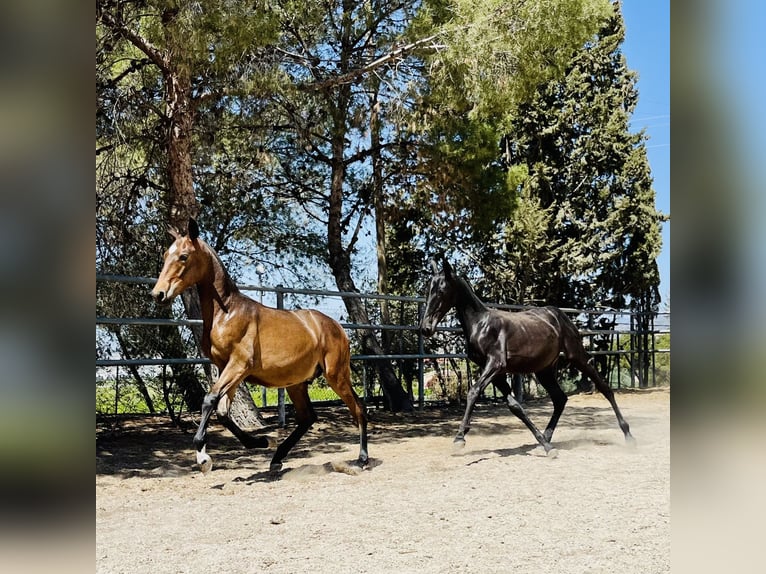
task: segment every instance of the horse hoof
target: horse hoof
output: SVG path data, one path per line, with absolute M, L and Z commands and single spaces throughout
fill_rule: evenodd
M 270 465 L 269 473 L 273 476 L 275 476 L 279 475 L 279 474 L 282 469 L 282 463 L 274 463 Z
M 465 439 L 461 437 L 459 438 L 455 438 L 453 442 L 453 447 L 455 450 L 459 450 L 465 447 L 466 443 Z
M 546 453 L 546 457 L 554 459 L 558 457 L 558 451 L 554 448 L 550 448 Z
M 625 435 L 626 444 L 631 447 L 636 447 L 637 443 L 636 444 L 636 439 L 630 434 L 626 434 L 628 435 Z
M 207 474 L 212 468 L 212 460 L 210 456 L 205 452 L 205 448 L 203 446 L 202 450 L 197 452 L 197 461 L 203 474 Z

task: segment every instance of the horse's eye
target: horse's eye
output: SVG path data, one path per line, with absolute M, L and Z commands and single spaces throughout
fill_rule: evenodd
M 182 262 L 186 262 L 188 260 L 188 256 L 187 254 L 183 254 L 179 256 L 179 260 Z

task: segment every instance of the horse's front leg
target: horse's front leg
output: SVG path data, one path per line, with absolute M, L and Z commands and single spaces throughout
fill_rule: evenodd
M 225 401 L 220 405 L 226 412 L 230 403 L 229 393 L 233 394 L 234 391 L 243 378 L 245 371 L 230 362 L 223 370 L 209 393 L 205 395 L 202 405 L 200 422 L 193 440 L 196 452 L 196 459 L 203 473 L 209 472 L 212 468 L 212 458 L 206 453 L 207 427 L 211 416 L 218 406 L 223 396 Z
M 470 429 L 470 421 L 477 399 L 484 391 L 488 385 L 498 373 L 494 367 L 490 364 L 484 370 L 476 382 L 468 391 L 466 408 L 458 432 L 453 441 L 455 446 L 461 448 L 465 446 L 465 435 Z
M 196 459 L 202 472 L 206 473 L 210 471 L 212 467 L 212 461 L 210 457 L 206 452 L 207 431 L 207 427 L 210 418 L 218 403 L 220 398 L 218 392 L 211 392 L 206 394 L 203 400 L 201 412 L 201 417 L 197 432 L 194 437 L 193 442 L 196 452 Z

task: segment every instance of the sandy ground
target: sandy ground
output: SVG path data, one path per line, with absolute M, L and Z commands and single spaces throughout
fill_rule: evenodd
M 599 394 L 571 396 L 553 439 L 558 457 L 545 457 L 529 432 L 503 405 L 479 405 L 464 450 L 453 451 L 452 440 L 462 414 L 460 410 L 436 409 L 404 416 L 371 411 L 369 469 L 356 474 L 334 471 L 358 456 L 357 435 L 346 411 L 339 408 L 318 409 L 320 420 L 285 461 L 281 476 L 275 480 L 267 472 L 272 451 L 245 451 L 227 432 L 212 424 L 208 452 L 213 457 L 214 471 L 204 476 L 195 467 L 190 433 L 175 429 L 159 418 L 124 422 L 118 431 L 98 429 L 96 467 L 96 566 L 99 573 L 345 573 L 505 573 L 517 570 L 529 573 L 658 573 L 670 571 L 669 390 L 620 391 L 616 399 L 638 442 L 634 449 L 626 445 L 609 403 Z M 544 428 L 552 409 L 547 399 L 527 405 L 531 419 Z M 270 435 L 282 436 L 285 431 L 271 429 Z

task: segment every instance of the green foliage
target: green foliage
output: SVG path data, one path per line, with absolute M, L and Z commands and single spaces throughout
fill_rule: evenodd
M 507 185 L 515 181 L 509 178 L 498 160 L 499 136 L 495 125 L 464 116 L 446 117 L 435 125 L 429 136 L 432 140 L 431 147 L 423 152 L 422 159 L 431 168 L 432 174 L 426 184 L 434 190 L 430 202 L 435 209 L 462 215 L 461 226 L 481 232 L 508 218 L 512 212 L 515 196 L 515 188 Z
M 95 395 L 96 413 L 102 415 L 149 414 L 146 402 L 132 379 L 128 376 L 121 376 L 118 385 L 116 379 L 105 379 L 97 382 Z M 248 386 L 249 390 L 254 402 L 259 408 L 266 407 L 275 408 L 278 404 L 278 389 L 255 386 Z M 309 396 L 312 402 L 335 401 L 341 400 L 333 390 L 318 381 L 309 386 Z M 149 393 L 155 405 L 160 406 L 160 410 L 167 410 L 167 405 L 161 379 L 156 377 L 148 377 L 146 381 Z M 177 414 L 182 412 L 187 408 L 182 402 L 179 390 L 168 380 L 169 387 L 168 394 L 171 409 Z M 291 404 L 289 396 L 285 393 L 285 404 Z M 356 391 L 361 395 L 362 389 L 355 384 Z M 263 395 L 266 391 L 266 400 L 264 404 Z
M 660 226 L 663 216 L 656 211 L 643 133 L 630 133 L 628 122 L 636 103 L 635 74 L 628 69 L 619 48 L 625 35 L 619 6 L 594 41 L 588 43 L 570 62 L 566 78 L 539 86 L 534 99 L 521 105 L 505 140 L 505 156 L 508 166 L 526 166 L 529 176 L 520 188 L 521 219 L 508 224 L 498 233 L 497 242 L 503 246 L 504 266 L 486 265 L 488 284 L 519 281 L 515 301 L 541 300 L 564 306 L 583 307 L 604 304 L 621 307 L 629 300 L 637 300 L 657 286 L 659 278 L 655 260 L 661 248 Z M 482 259 L 494 262 L 498 257 L 491 247 L 486 249 Z
M 435 237 L 458 245 L 470 240 L 480 245 L 490 240 L 494 229 L 510 220 L 516 205 L 516 192 L 527 167 L 521 166 L 508 170 L 499 153 L 501 143 L 518 111 L 520 103 L 527 100 L 535 87 L 553 78 L 560 78 L 572 55 L 591 39 L 609 12 L 609 1 L 590 1 L 540 2 L 486 0 L 474 1 L 425 1 L 408 31 L 408 38 L 432 37 L 433 41 L 418 52 L 424 71 L 423 82 L 410 84 L 414 106 L 403 122 L 416 141 L 416 186 L 420 189 L 409 199 L 427 202 L 437 214 L 431 221 Z
M 474 117 L 488 119 L 496 118 L 499 110 L 506 113 L 512 110 L 541 83 L 559 76 L 574 52 L 590 39 L 609 12 L 609 2 L 605 0 L 542 0 L 535 2 L 520 0 L 455 0 L 448 2 L 424 2 L 424 7 L 413 26 L 414 34 L 436 33 L 443 47 L 424 57 L 430 66 L 429 85 L 431 96 L 455 110 L 465 109 Z

